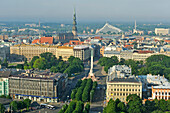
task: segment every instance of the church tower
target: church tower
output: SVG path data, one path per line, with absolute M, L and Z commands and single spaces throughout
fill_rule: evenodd
M 75 9 L 74 9 L 73 22 L 72 32 L 75 38 L 77 35 L 77 28 L 76 15 Z

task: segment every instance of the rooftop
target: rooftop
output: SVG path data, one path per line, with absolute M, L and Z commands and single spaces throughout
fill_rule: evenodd
M 115 78 L 109 82 L 111 83 L 116 82 L 114 83 L 121 82 L 127 82 L 136 83 L 140 83 L 137 79 L 133 78 Z

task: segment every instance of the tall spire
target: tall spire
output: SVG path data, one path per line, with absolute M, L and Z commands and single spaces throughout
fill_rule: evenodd
M 77 27 L 76 16 L 76 12 L 74 7 L 74 9 L 73 22 L 72 32 L 75 38 L 77 35 Z

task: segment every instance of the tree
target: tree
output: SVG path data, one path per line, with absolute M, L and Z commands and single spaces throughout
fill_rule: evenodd
M 2 62 L 2 66 L 6 67 L 7 69 L 8 65 L 8 62 L 6 58 L 5 57 L 3 64 Z
M 71 98 L 72 100 L 75 99 L 76 95 L 75 97 L 77 90 L 78 89 L 73 89 L 71 94 Z
M 16 68 L 19 69 L 24 69 L 24 65 L 22 64 L 17 64 Z
M 142 104 L 142 99 L 141 101 L 140 97 L 135 94 L 132 94 L 126 97 L 128 98 L 126 99 L 128 102 L 127 106 L 128 104 L 128 110 L 126 110 L 130 113 L 141 113 L 145 111 L 145 110 Z
M 8 96 L 7 94 L 6 98 L 8 99 L 12 99 L 9 94 Z
M 38 68 L 39 69 L 45 70 L 46 68 L 47 60 L 46 62 L 45 58 L 40 58 L 36 60 L 33 66 L 34 68 Z
M 24 66 L 28 66 L 27 59 L 26 57 L 24 61 Z
M 90 108 L 90 104 L 87 103 L 85 107 L 84 113 L 89 113 Z
M 68 62 L 71 63 L 72 63 L 72 61 L 76 58 L 74 56 L 70 56 L 68 59 Z
M 93 100 L 94 92 L 95 94 L 94 90 L 91 90 L 90 93 L 90 102 L 94 101 Z
M 4 113 L 6 109 L 5 109 L 4 105 L 0 103 L 0 113 Z
M 156 102 L 152 101 L 147 100 L 145 103 L 146 108 L 148 112 L 151 112 L 155 110 L 156 108 L 155 107 L 155 103 Z
M 117 106 L 119 111 L 121 111 L 125 112 L 126 111 L 126 107 L 124 103 L 123 102 L 119 102 Z
M 23 101 L 27 108 L 28 111 L 29 106 L 30 108 L 31 100 L 27 98 L 28 99 L 26 99 Z
M 167 104 L 168 108 L 167 108 L 169 112 L 170 110 L 170 100 L 167 100 Z
M 18 103 L 16 101 L 12 101 L 10 104 L 11 107 L 12 105 L 12 109 L 15 113 L 16 110 L 18 110 Z
M 34 56 L 29 64 L 30 64 L 31 67 L 33 67 L 34 63 L 38 58 L 39 60 L 39 56 Z
M 163 99 L 162 98 L 159 102 L 159 107 L 162 111 L 166 111 L 168 106 L 167 105 L 167 101 L 166 101 Z
M 77 111 L 77 113 L 82 113 L 83 112 L 84 104 L 83 102 L 79 101 L 77 101 L 75 111 Z
M 124 65 L 125 63 L 125 59 L 123 58 L 121 58 L 119 63 L 120 65 Z

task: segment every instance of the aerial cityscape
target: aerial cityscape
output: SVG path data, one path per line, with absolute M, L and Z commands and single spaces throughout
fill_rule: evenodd
M 65 0 L 61 1 L 57 0 L 35 0 L 23 1 L 15 0 L 11 1 L 7 0 L 2 2 L 0 9 L 0 87 L 0 113 L 170 113 L 170 24 L 169 7 L 170 1 L 164 0 L 164 2 L 155 0 L 146 1 L 126 0 L 115 1 L 111 0 L 101 1 L 96 0 L 92 1 Z

